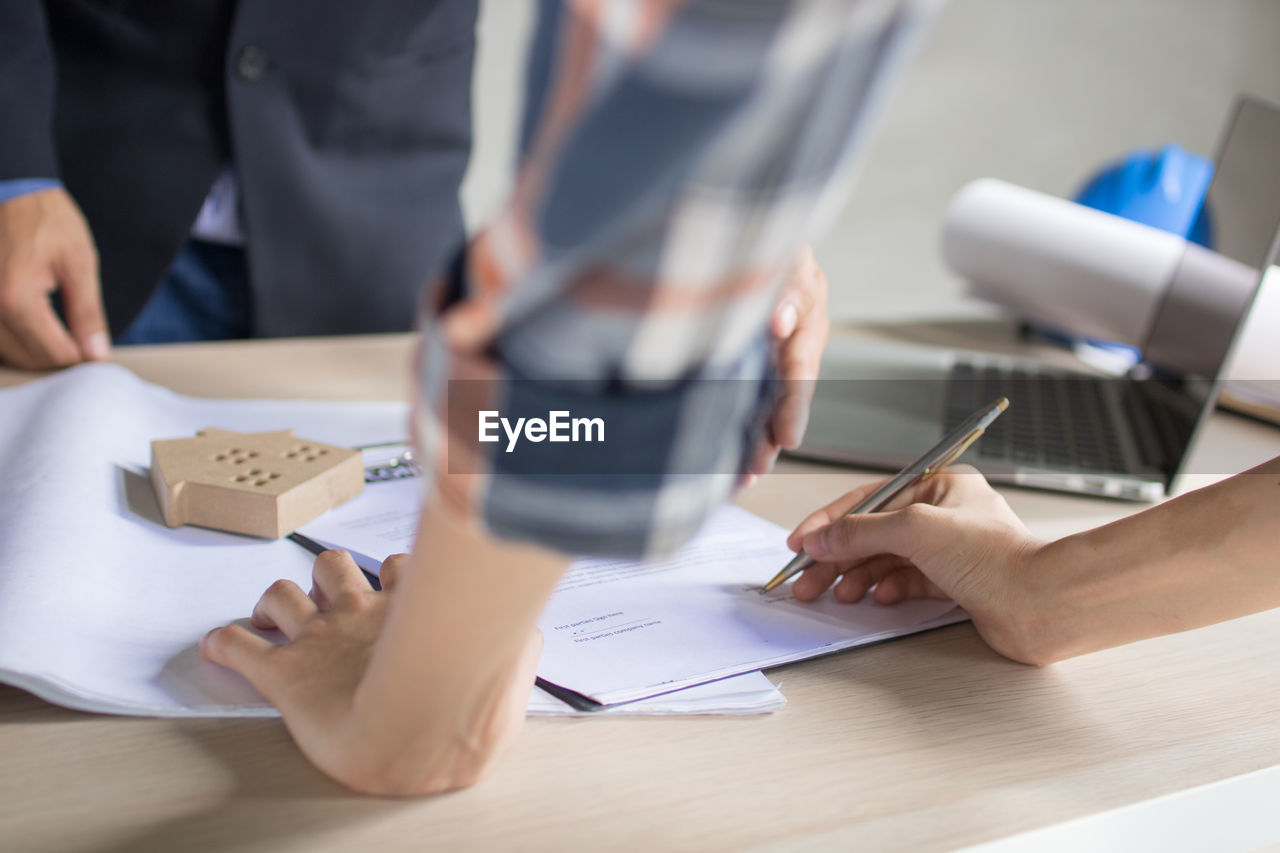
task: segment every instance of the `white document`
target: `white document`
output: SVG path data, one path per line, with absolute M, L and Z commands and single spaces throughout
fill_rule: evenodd
M 739 508 L 726 505 L 715 514 L 696 538 L 668 560 L 653 563 L 585 559 L 574 562 L 538 621 L 546 642 L 538 671 L 541 677 L 606 704 L 633 701 L 717 679 L 822 655 L 964 620 L 968 616 L 951 602 L 911 601 L 887 607 L 867 598 L 857 604 L 840 604 L 829 594 L 811 604 L 797 603 L 786 586 L 762 596 L 759 587 L 794 555 L 785 547 L 785 530 Z M 382 558 L 412 548 L 412 522 L 417 512 L 416 483 L 404 480 L 369 486 L 362 495 L 303 528 L 302 532 L 328 546 L 347 548 L 364 568 L 374 571 Z
M 350 447 L 403 437 L 409 419 L 404 404 L 203 400 L 183 397 L 142 381 L 116 365 L 86 365 L 0 393 L 0 469 L 6 473 L 0 492 L 0 679 L 62 706 L 97 712 L 167 716 L 264 716 L 276 713 L 242 676 L 200 659 L 196 645 L 207 630 L 246 617 L 264 590 L 277 578 L 288 578 L 309 589 L 313 557 L 293 542 L 263 540 L 189 527 L 165 528 L 146 472 L 152 439 L 188 436 L 209 425 L 250 432 L 293 427 L 300 435 Z M 783 699 L 766 679 L 749 675 L 618 711 L 624 713 L 751 713 L 776 709 Z M 573 713 L 568 707 L 535 691 L 529 713 Z M 407 512 L 416 515 L 420 482 L 407 482 Z
M 623 702 L 733 674 L 785 664 L 964 620 L 968 616 L 951 602 L 916 600 L 886 607 L 867 597 L 855 605 L 836 602 L 829 592 L 813 604 L 795 601 L 788 585 L 762 596 L 759 587 L 794 555 L 785 546 L 786 531 L 737 507 L 727 506 L 718 511 L 693 540 L 670 559 L 649 564 L 585 559 L 575 563 L 552 597 L 539 623 L 546 639 L 539 675 L 604 703 Z

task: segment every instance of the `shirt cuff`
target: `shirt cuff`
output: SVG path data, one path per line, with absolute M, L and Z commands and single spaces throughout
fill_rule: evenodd
M 25 178 L 0 181 L 0 204 L 15 198 L 35 192 L 63 187 L 59 180 L 51 178 Z

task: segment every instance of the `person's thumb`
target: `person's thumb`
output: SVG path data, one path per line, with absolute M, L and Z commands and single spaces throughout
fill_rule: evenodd
M 86 360 L 102 361 L 110 356 L 110 342 L 102 299 L 96 253 L 91 243 L 69 250 L 60 260 L 57 271 L 68 328 Z

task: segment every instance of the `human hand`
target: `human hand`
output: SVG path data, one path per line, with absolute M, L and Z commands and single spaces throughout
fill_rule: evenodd
M 73 199 L 61 187 L 29 193 L 0 203 L 0 362 L 25 369 L 44 369 L 67 366 L 87 360 L 103 360 L 109 356 L 109 342 L 100 291 L 97 253 L 88 226 Z M 68 326 L 60 321 L 48 297 L 60 291 Z
M 266 590 L 252 612 L 251 624 L 260 630 L 279 630 L 288 641 L 281 646 L 237 624 L 211 630 L 199 643 L 203 658 L 234 670 L 245 676 L 281 713 L 298 746 L 317 767 L 341 781 L 354 772 L 347 754 L 352 748 L 351 709 L 353 696 L 386 618 L 390 597 L 403 554 L 384 562 L 381 578 L 384 593 L 375 592 L 347 552 L 328 550 L 315 558 L 312 589 L 308 595 L 293 581 L 279 580 Z
M 777 360 L 783 387 L 768 421 L 766 436 L 754 453 L 743 485 L 748 485 L 771 469 L 781 449 L 793 449 L 799 446 L 807 425 L 810 404 L 822 355 L 826 345 L 830 326 L 827 310 L 828 283 L 809 246 L 805 246 L 796 258 L 787 281 L 771 316 L 770 330 L 778 348 Z
M 798 600 L 811 602 L 835 582 L 834 596 L 842 602 L 857 602 L 870 591 L 879 603 L 892 604 L 908 598 L 953 599 L 969 612 L 979 633 L 998 652 L 1021 662 L 1044 663 L 1049 657 L 1042 651 L 1047 637 L 1039 612 L 1038 563 L 1044 544 L 1032 536 L 1005 501 L 974 468 L 956 465 L 904 491 L 884 512 L 850 516 L 846 514 L 883 483 L 878 481 L 850 492 L 802 521 L 787 540 L 793 551 L 802 548 L 817 561 L 794 582 L 793 593 Z
M 344 551 L 327 551 L 316 557 L 310 594 L 291 581 L 279 581 L 269 587 L 253 610 L 251 624 L 261 630 L 280 630 L 288 641 L 281 646 L 237 624 L 211 630 L 199 644 L 202 657 L 243 674 L 281 713 L 285 725 L 303 753 L 322 771 L 359 792 L 382 795 L 420 795 L 473 785 L 520 730 L 541 647 L 541 636 L 535 632 L 515 663 L 512 674 L 481 707 L 487 712 L 475 719 L 454 720 L 418 707 L 403 709 L 415 721 L 411 731 L 396 725 L 394 708 L 362 702 L 360 688 L 392 612 L 397 590 L 410 567 L 411 555 L 392 555 L 380 568 L 381 592 L 374 591 L 350 556 Z M 472 708 L 457 696 L 444 696 L 441 703 L 467 714 Z M 412 696 L 419 685 L 403 685 L 399 694 Z

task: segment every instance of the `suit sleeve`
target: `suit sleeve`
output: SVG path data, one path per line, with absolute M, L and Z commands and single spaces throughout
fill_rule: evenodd
M 5 0 L 0 5 L 0 117 L 0 180 L 59 177 L 53 141 L 53 117 L 55 86 L 55 67 L 44 8 L 40 0 Z

